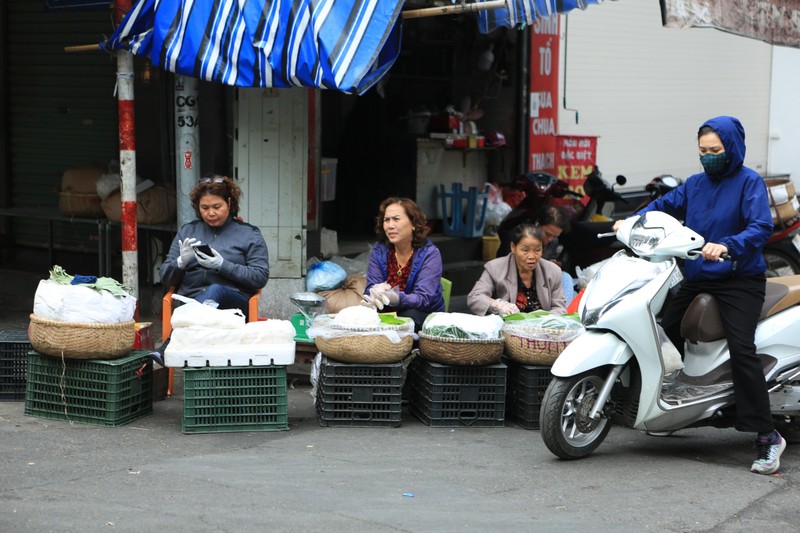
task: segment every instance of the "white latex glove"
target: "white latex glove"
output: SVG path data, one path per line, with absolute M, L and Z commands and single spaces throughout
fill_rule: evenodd
M 193 246 L 201 243 L 195 238 L 191 237 L 183 240 L 179 240 L 179 256 L 176 261 L 179 268 L 185 268 L 195 257 Z
M 393 288 L 386 282 L 374 285 L 370 289 L 369 294 L 362 297 L 366 304 L 379 310 L 381 310 L 390 303 L 390 298 L 388 294 Z M 395 295 L 398 300 L 399 302 L 399 296 Z
M 211 248 L 212 256 L 207 255 L 200 251 L 196 249 L 194 250 L 198 263 L 205 268 L 212 270 L 218 271 L 221 267 L 224 261 L 223 257 L 213 248 Z
M 399 303 L 399 290 L 397 287 L 393 287 L 387 291 L 383 294 L 384 298 L 387 304 L 393 307 L 397 307 Z
M 490 306 L 489 310 L 494 313 L 504 316 L 517 313 L 519 312 L 519 308 L 514 304 L 501 299 L 495 299 Z

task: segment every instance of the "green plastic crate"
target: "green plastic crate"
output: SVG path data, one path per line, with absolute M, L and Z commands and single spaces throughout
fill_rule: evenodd
M 14 401 L 25 400 L 27 354 L 32 349 L 25 330 L 2 330 L 0 334 L 0 401 Z
M 25 407 L 24 414 L 30 416 L 104 426 L 121 426 L 152 412 L 152 362 L 146 351 L 136 350 L 124 357 L 111 360 L 90 360 L 64 359 L 42 355 L 34 351 L 29 352 Z
M 184 397 L 184 409 L 182 421 L 182 430 L 184 434 L 226 432 L 274 431 L 288 429 L 286 366 L 247 366 L 243 367 L 207 367 L 183 369 Z

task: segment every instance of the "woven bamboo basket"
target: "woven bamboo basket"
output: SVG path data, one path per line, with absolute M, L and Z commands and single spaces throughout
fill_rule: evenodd
M 102 208 L 101 199 L 97 194 L 87 193 L 78 193 L 61 191 L 59 194 L 59 212 L 65 216 L 71 216 L 81 218 L 105 218 L 105 214 Z
M 551 366 L 569 343 L 569 341 L 560 341 L 537 339 L 521 336 L 510 332 L 502 331 L 505 342 L 505 350 L 508 357 L 516 362 L 528 365 L 545 366 Z M 538 330 L 548 332 L 555 337 L 558 337 L 561 332 L 557 330 Z
M 425 359 L 447 365 L 475 366 L 499 363 L 503 352 L 504 339 L 480 339 L 474 340 L 445 338 L 419 333 L 419 345 L 420 353 Z
M 74 359 L 114 359 L 125 355 L 131 351 L 135 338 L 135 321 L 111 324 L 101 323 L 80 323 L 60 322 L 43 318 L 30 314 L 29 340 L 33 348 L 39 353 L 52 356 Z
M 339 362 L 367 364 L 385 364 L 399 362 L 410 353 L 413 343 L 413 337 L 409 335 L 402 338 L 400 343 L 393 343 L 386 335 L 362 335 L 340 336 L 327 338 L 320 336 L 316 337 L 315 342 L 317 347 L 322 354 Z

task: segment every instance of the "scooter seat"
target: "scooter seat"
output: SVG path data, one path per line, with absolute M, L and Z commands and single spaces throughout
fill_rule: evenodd
M 761 319 L 768 317 L 795 305 L 800 303 L 800 275 L 793 275 L 767 279 L 767 296 L 765 299 L 765 305 L 762 311 Z M 771 292 L 773 297 L 769 298 Z
M 724 328 L 720 317 L 718 304 L 712 294 L 702 293 L 697 295 L 688 308 L 681 322 L 681 336 L 691 342 L 711 342 L 725 338 Z M 775 278 L 769 278 L 766 283 L 765 298 L 760 315 L 760 321 L 800 302 L 800 275 Z

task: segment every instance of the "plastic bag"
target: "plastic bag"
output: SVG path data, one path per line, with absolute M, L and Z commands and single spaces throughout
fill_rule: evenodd
M 171 324 L 173 329 L 197 326 L 219 329 L 234 329 L 243 328 L 246 323 L 245 317 L 240 309 L 215 309 L 209 305 L 201 304 L 195 300 L 183 297 L 179 295 L 173 295 L 173 298 L 187 303 L 176 308 L 172 313 Z
M 311 338 L 317 338 L 321 337 L 326 339 L 344 337 L 382 335 L 395 344 L 402 342 L 406 337 L 410 336 L 416 340 L 417 336 L 414 331 L 414 322 L 409 318 L 392 316 L 383 314 L 379 315 L 379 323 L 371 325 L 354 325 L 347 327 L 337 323 L 335 314 L 323 314 L 316 317 L 312 325 L 307 331 L 307 336 Z
M 132 295 L 116 296 L 105 290 L 99 290 L 79 285 L 63 285 L 51 280 L 41 280 L 38 286 L 34 298 L 33 313 L 39 317 L 63 322 L 80 323 L 119 323 L 133 320 L 136 304 L 136 300 Z
M 306 282 L 306 289 L 313 292 L 336 289 L 347 279 L 347 272 L 340 266 L 330 261 L 321 261 L 310 266 L 307 273 Z
M 504 202 L 502 192 L 499 187 L 493 184 L 487 184 L 489 188 L 489 192 L 487 202 L 485 220 L 485 225 L 489 228 L 499 226 L 500 222 L 511 212 L 512 208 L 510 205 Z M 480 217 L 480 212 L 475 215 Z
M 365 276 L 368 264 L 368 255 L 362 254 L 355 258 L 350 258 L 342 256 L 335 256 L 330 259 L 330 261 L 340 266 L 344 269 L 348 276 L 359 275 Z
M 500 339 L 500 332 L 503 327 L 503 319 L 497 315 L 478 316 L 462 313 L 446 313 L 436 312 L 430 314 L 425 321 L 422 328 L 422 333 L 438 337 L 456 339 L 470 340 L 485 339 Z
M 504 332 L 527 339 L 557 342 L 570 342 L 585 331 L 583 325 L 571 315 L 561 316 L 548 313 L 520 320 L 507 320 L 503 328 Z

